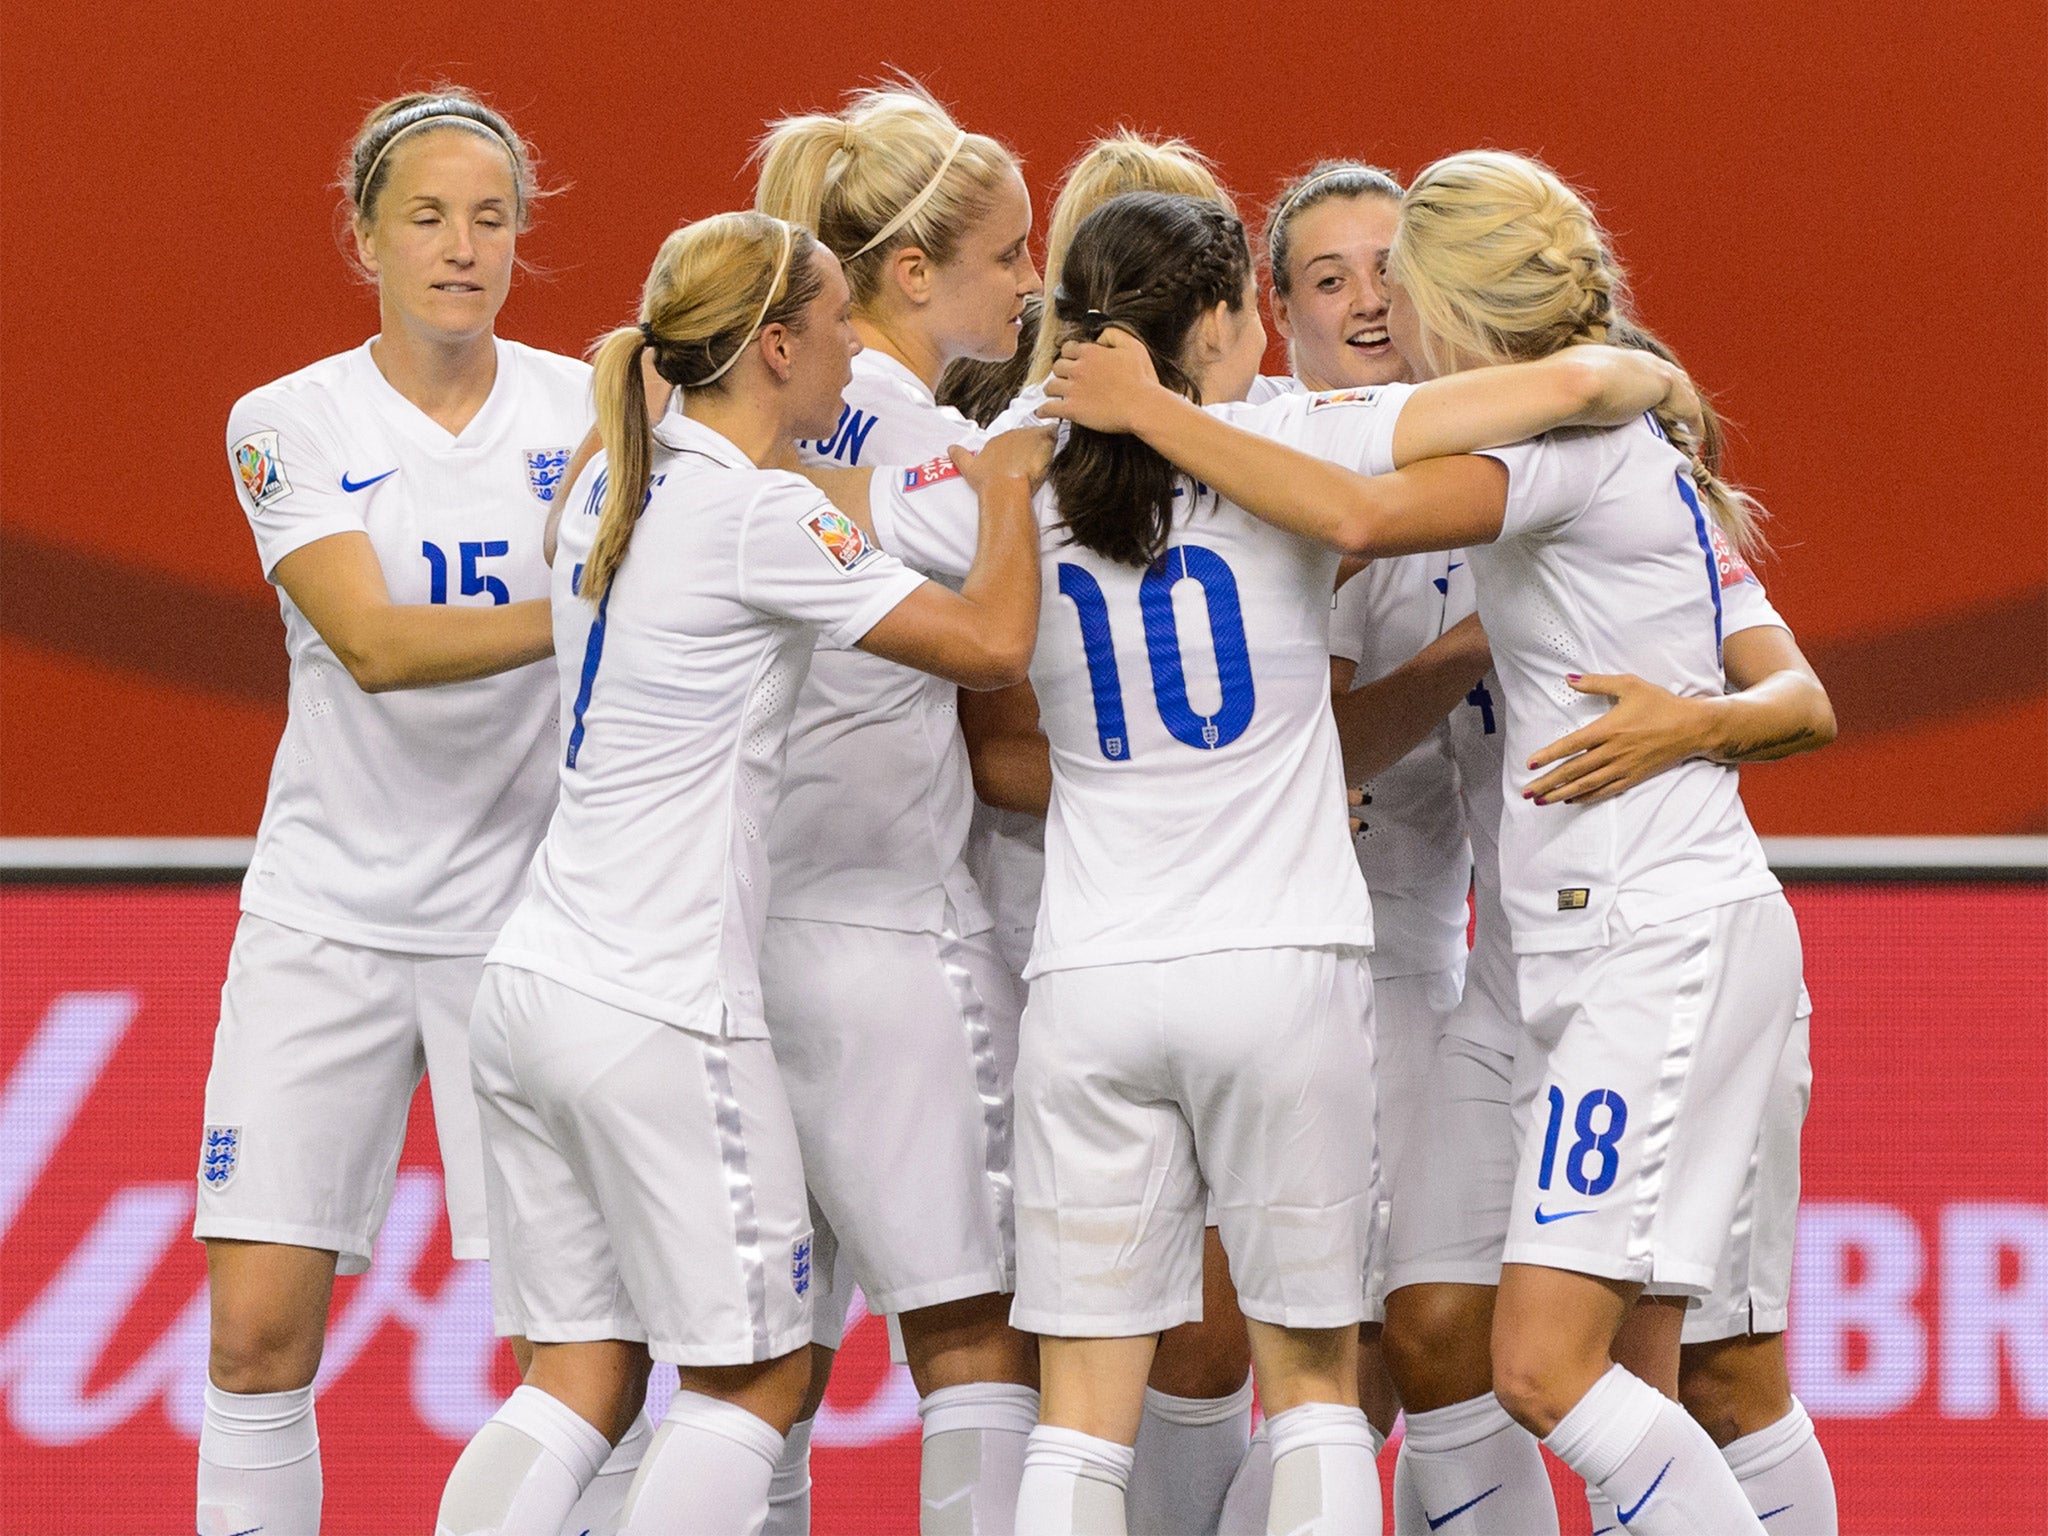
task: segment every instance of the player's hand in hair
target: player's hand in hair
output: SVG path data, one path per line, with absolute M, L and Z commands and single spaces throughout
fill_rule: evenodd
M 1144 343 L 1119 327 L 1104 328 L 1095 342 L 1066 342 L 1045 385 L 1049 399 L 1038 410 L 1042 417 L 1067 421 L 1105 433 L 1135 432 L 1138 413 L 1150 395 L 1170 394 L 1159 381 L 1150 352 Z
M 979 452 L 957 444 L 948 451 L 963 477 L 978 493 L 985 485 L 1010 476 L 1027 480 L 1034 492 L 1048 474 L 1054 448 L 1054 431 L 1050 428 L 1025 428 L 1013 429 L 994 437 Z

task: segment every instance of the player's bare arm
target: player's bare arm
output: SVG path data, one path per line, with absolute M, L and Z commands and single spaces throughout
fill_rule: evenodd
M 1413 749 L 1458 705 L 1491 665 L 1490 647 L 1476 615 L 1468 616 L 1392 672 L 1354 691 L 1350 686 L 1356 665 L 1344 658 L 1332 657 L 1333 713 L 1338 727 L 1347 783 L 1367 783 Z
M 274 578 L 365 692 L 374 693 L 467 681 L 499 674 L 544 659 L 554 652 L 548 601 L 534 600 L 485 607 L 393 603 L 369 536 L 346 531 L 312 542 L 284 557 L 274 569 Z
M 1828 694 L 1788 630 L 1762 625 L 1727 637 L 1723 661 L 1734 692 L 1719 698 L 1682 698 L 1635 675 L 1573 676 L 1567 680 L 1578 692 L 1610 696 L 1616 703 L 1602 718 L 1531 755 L 1529 770 L 1551 769 L 1522 790 L 1523 796 L 1538 803 L 1589 804 L 1612 798 L 1689 758 L 1702 757 L 1724 763 L 1763 762 L 1817 749 L 1833 741 L 1837 727 Z

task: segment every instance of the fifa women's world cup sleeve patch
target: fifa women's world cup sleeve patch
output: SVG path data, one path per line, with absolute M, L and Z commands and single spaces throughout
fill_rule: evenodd
M 815 545 L 844 573 L 853 574 L 880 553 L 853 520 L 836 509 L 822 508 L 811 512 L 800 519 L 800 525 Z
M 900 471 L 900 488 L 906 492 L 916 491 L 960 476 L 960 471 L 949 455 L 941 454 L 922 463 Z
M 1760 581 L 1744 558 L 1730 546 L 1718 524 L 1709 521 L 1708 527 L 1720 585 L 1724 589 L 1746 582 L 1761 586 Z
M 233 444 L 228 452 L 239 482 L 253 509 L 261 510 L 292 494 L 292 485 L 287 477 L 279 445 L 279 433 L 274 430 L 263 430 L 249 434 Z
M 1375 404 L 1381 397 L 1384 389 L 1380 386 L 1373 386 L 1319 392 L 1309 395 L 1307 409 L 1313 411 L 1334 406 Z

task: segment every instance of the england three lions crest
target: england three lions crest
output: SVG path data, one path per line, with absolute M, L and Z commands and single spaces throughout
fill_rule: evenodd
M 237 1126 L 208 1125 L 204 1128 L 199 1176 L 207 1187 L 216 1191 L 224 1189 L 231 1181 L 238 1167 L 241 1128 Z
M 566 469 L 572 450 L 564 447 L 524 451 L 527 480 L 531 491 L 542 504 L 551 503 Z

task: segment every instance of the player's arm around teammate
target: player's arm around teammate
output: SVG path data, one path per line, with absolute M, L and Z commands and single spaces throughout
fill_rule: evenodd
M 484 1258 L 482 1170 L 464 1031 L 482 962 L 553 802 L 554 687 L 539 662 L 551 652 L 540 532 L 564 457 L 588 420 L 586 367 L 493 336 L 536 189 L 528 148 L 501 115 L 461 91 L 400 97 L 368 115 L 345 166 L 354 259 L 378 292 L 379 333 L 365 346 L 315 364 L 244 396 L 229 418 L 228 453 L 266 572 L 279 591 L 291 661 L 290 708 L 243 897 L 208 1082 L 194 1234 L 207 1242 L 210 1307 L 209 1374 L 199 1447 L 198 1530 L 303 1532 L 318 1526 L 322 1483 L 312 1403 L 334 1276 L 364 1269 L 391 1197 L 408 1107 L 424 1066 L 431 1078 L 455 1257 Z
M 1613 802 L 1541 809 L 1510 794 L 1502 828 L 1504 901 L 1513 925 L 1526 1034 L 1516 1056 L 1517 1125 L 1526 1126 L 1493 1331 L 1493 1382 L 1505 1408 L 1615 1503 L 1623 1523 L 1649 1532 L 1762 1529 L 1712 1442 L 1673 1405 L 1611 1362 L 1613 1341 L 1641 1292 L 1700 1294 L 1708 1287 L 1737 1204 L 1772 1073 L 1792 1026 L 1798 989 L 1797 929 L 1724 769 L 1695 760 Z M 1490 454 L 1510 475 L 1489 494 L 1449 468 L 1399 487 L 1375 508 L 1360 479 L 1352 506 L 1333 518 L 1293 499 L 1300 484 L 1247 487 L 1258 511 L 1329 528 L 1352 549 L 1468 546 L 1494 655 L 1508 689 L 1510 750 L 1533 751 L 1584 697 L 1559 687 L 1561 671 L 1636 672 L 1693 695 L 1722 692 L 1720 600 L 1708 532 L 1710 511 L 1739 549 L 1754 512 L 1698 459 L 1649 425 L 1557 436 Z M 1392 330 L 1405 355 L 1432 375 L 1603 338 L 1615 322 L 1620 282 L 1590 211 L 1547 170 L 1521 158 L 1478 151 L 1438 163 L 1409 191 L 1390 265 Z M 1358 467 L 1388 470 L 1395 455 L 1325 423 L 1323 447 L 1346 442 Z M 1714 1125 L 1674 1110 L 1670 1084 L 1691 1083 L 1686 1103 L 1712 1101 Z M 1576 838 L 1560 838 L 1560 817 L 1593 822 Z
M 677 1364 L 681 1386 L 625 1501 L 624 1532 L 759 1532 L 772 1472 L 809 1381 L 810 1220 L 794 1127 L 765 1031 L 756 965 L 767 871 L 761 836 L 775 809 L 783 740 L 812 642 L 820 632 L 971 687 L 1001 687 L 1019 676 L 1029 657 L 1037 607 L 1036 533 L 1029 506 L 1031 451 L 993 450 L 978 470 L 982 513 L 974 568 L 958 594 L 919 578 L 873 547 L 799 477 L 765 467 L 835 421 L 857 343 L 838 261 L 798 227 L 749 212 L 691 224 L 666 240 L 646 284 L 639 325 L 613 332 L 598 349 L 595 381 L 603 455 L 573 490 L 552 579 L 564 740 L 557 812 L 535 857 L 526 893 L 493 947 L 469 1036 L 486 1146 L 496 1325 L 534 1341 L 527 1381 L 463 1451 L 444 1490 L 437 1527 L 449 1533 L 557 1531 L 635 1407 L 648 1355 Z M 650 429 L 639 365 L 647 352 L 686 401 Z

